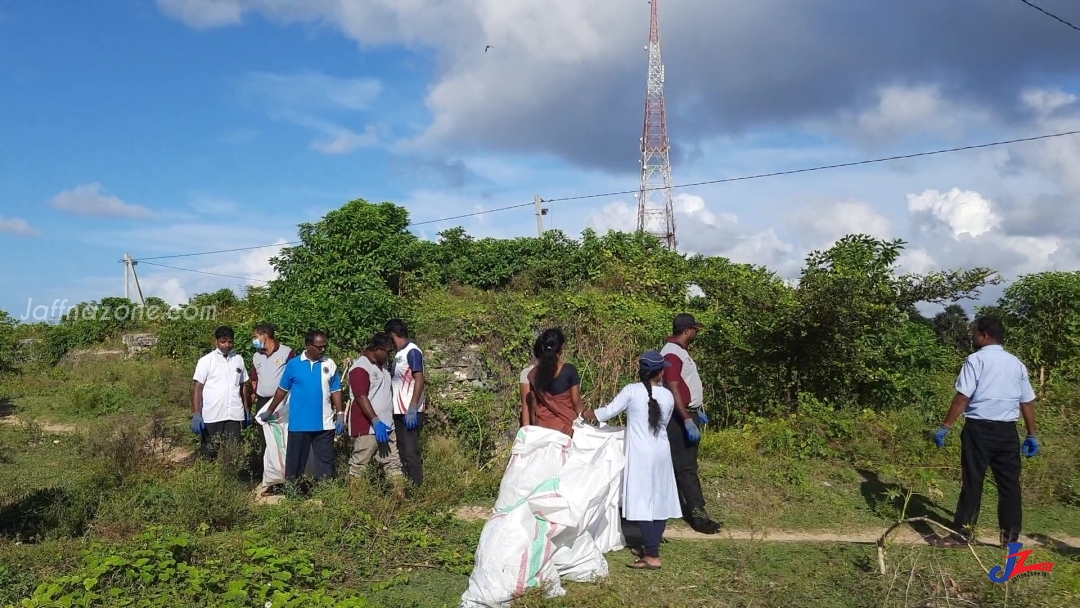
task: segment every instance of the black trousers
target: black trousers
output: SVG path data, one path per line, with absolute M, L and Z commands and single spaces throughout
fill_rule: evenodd
M 393 415 L 398 452 L 404 474 L 417 488 L 423 484 L 423 461 L 420 449 L 420 433 L 425 421 L 425 415 L 422 411 L 418 416 L 419 423 L 416 429 L 410 430 L 406 428 L 404 415 Z
M 321 431 L 295 431 L 289 430 L 286 448 L 285 476 L 287 481 L 295 481 L 305 474 L 309 463 L 309 452 L 313 463 L 313 472 L 311 476 L 318 480 L 333 478 L 335 471 L 334 448 L 335 430 Z
M 677 487 L 684 518 L 688 521 L 694 517 L 708 517 L 705 501 L 698 474 L 698 445 L 690 443 L 685 433 L 683 422 L 679 417 L 673 415 L 667 427 L 668 438 L 671 448 L 672 458 Z M 696 424 L 701 425 L 699 420 L 695 411 L 693 415 Z
M 970 535 L 968 528 L 976 525 L 980 509 L 985 476 L 988 467 L 992 470 L 998 490 L 998 524 L 1004 542 L 1013 542 L 1018 539 L 1022 523 L 1022 509 L 1020 475 L 1022 467 L 1020 445 L 1015 422 L 1002 422 L 966 419 L 961 439 L 962 488 L 954 520 L 954 529 L 964 535 Z
M 199 454 L 204 457 L 214 459 L 217 455 L 217 447 L 220 442 L 233 442 L 237 444 L 241 443 L 241 421 L 229 421 L 204 423 L 204 429 L 200 436 L 200 445 Z

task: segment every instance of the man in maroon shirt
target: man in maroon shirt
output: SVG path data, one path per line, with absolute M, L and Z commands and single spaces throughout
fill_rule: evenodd
M 679 416 L 673 415 L 668 426 L 668 434 L 676 480 L 685 519 L 695 531 L 707 534 L 716 534 L 722 525 L 709 517 L 698 474 L 698 443 L 700 436 L 697 432 L 697 425 L 707 424 L 708 418 L 702 408 L 703 396 L 703 386 L 695 363 L 689 354 L 688 348 L 703 327 L 691 314 L 683 313 L 676 316 L 673 322 L 673 335 L 669 337 L 661 353 L 669 365 L 664 372 L 664 384 L 674 395 L 678 414 L 687 416 L 689 420 L 678 420 Z

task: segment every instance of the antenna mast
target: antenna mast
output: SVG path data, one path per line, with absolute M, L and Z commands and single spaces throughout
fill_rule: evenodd
M 659 238 L 669 250 L 675 251 L 677 245 L 674 221 L 670 156 L 670 144 L 667 127 L 664 94 L 664 67 L 662 62 L 660 37 L 658 23 L 658 0 L 651 0 L 650 37 L 646 49 L 648 53 L 648 76 L 643 133 L 641 140 L 641 183 L 638 195 L 638 231 L 651 234 Z

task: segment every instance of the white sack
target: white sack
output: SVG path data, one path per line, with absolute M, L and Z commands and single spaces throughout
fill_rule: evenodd
M 552 540 L 556 547 L 552 560 L 561 577 L 576 582 L 590 582 L 606 577 L 609 571 L 608 564 L 602 553 L 622 548 L 621 522 L 618 512 L 618 503 L 625 460 L 622 442 L 624 430 L 609 427 L 598 429 L 578 422 L 575 426 L 573 441 L 567 462 L 559 474 L 561 492 L 568 502 L 574 519 L 574 526 L 560 533 Z M 613 522 L 610 511 L 612 494 L 616 498 Z
M 482 532 L 468 589 L 462 597 L 461 608 L 504 608 L 527 589 L 544 586 L 549 597 L 564 594 L 559 575 L 575 581 L 591 581 L 608 575 L 608 565 L 602 553 L 622 548 L 622 537 L 618 510 L 625 456 L 623 449 L 623 429 L 605 428 L 599 429 L 577 422 L 573 440 L 559 432 L 535 427 L 523 427 L 515 440 L 512 457 L 501 484 L 498 506 Z
M 518 502 L 530 494 L 542 483 L 556 477 L 567 459 L 572 438 L 561 432 L 537 426 L 527 426 L 519 429 L 512 447 L 511 458 L 500 484 L 499 494 L 493 509 L 498 511 Z
M 262 428 L 266 444 L 263 461 L 263 486 L 267 487 L 285 483 L 285 466 L 288 429 L 288 400 L 286 399 L 275 411 L 276 419 L 269 422 L 263 422 L 257 416 L 269 408 L 270 402 L 268 402 L 258 411 L 255 420 Z

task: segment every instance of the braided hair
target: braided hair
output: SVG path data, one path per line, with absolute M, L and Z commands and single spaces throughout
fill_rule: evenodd
M 654 435 L 658 435 L 661 427 L 660 420 L 661 416 L 661 412 L 659 404 L 653 396 L 652 391 L 653 386 L 651 380 L 659 374 L 659 371 L 650 371 L 646 369 L 639 369 L 639 377 L 641 382 L 645 385 L 649 400 L 648 403 L 649 412 L 648 417 L 649 426 Z

